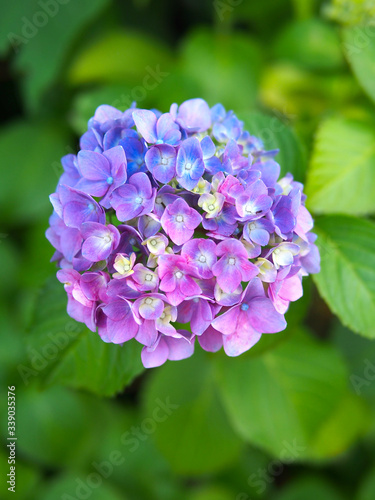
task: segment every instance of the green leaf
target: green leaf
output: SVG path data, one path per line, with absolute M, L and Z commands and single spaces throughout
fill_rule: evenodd
M 340 319 L 344 325 L 349 327 L 355 332 L 371 338 L 375 338 L 375 224 L 369 221 L 347 216 L 325 216 L 316 219 L 314 230 L 318 235 L 317 243 L 321 254 L 321 272 L 313 276 L 315 282 L 321 295 L 331 309 Z
M 213 105 L 220 101 L 227 108 L 245 109 L 252 106 L 255 102 L 260 71 L 261 63 L 260 49 L 248 36 L 240 33 L 218 34 L 206 29 L 199 29 L 189 34 L 182 47 L 181 62 L 181 69 L 187 77 L 196 81 L 200 87 L 200 96 Z
M 128 498 L 123 491 L 119 491 L 112 486 L 106 478 L 102 478 L 94 469 L 94 473 L 98 478 L 93 477 L 92 479 L 86 474 L 78 474 L 69 473 L 62 475 L 48 483 L 44 489 L 44 493 L 38 496 L 39 500 L 55 500 L 59 499 L 68 500 L 79 498 L 90 498 L 90 500 L 125 500 Z
M 68 81 L 75 85 L 94 82 L 103 83 L 118 83 L 133 84 L 137 86 L 138 92 L 133 89 L 133 100 L 142 100 L 149 91 L 157 87 L 163 80 L 169 76 L 172 62 L 171 54 L 163 45 L 144 34 L 128 32 L 111 32 L 106 34 L 81 51 L 74 60 L 68 72 Z
M 270 453 L 283 459 L 299 460 L 312 456 L 314 440 L 327 420 L 336 410 L 345 393 L 347 378 L 345 366 L 341 358 L 330 345 L 311 339 L 306 333 L 299 332 L 257 358 L 242 357 L 236 358 L 229 358 L 223 355 L 217 355 L 214 361 L 217 371 L 218 386 L 224 403 L 233 425 L 239 434 L 250 443 L 261 447 Z
M 375 128 L 366 123 L 357 121 L 339 118 L 330 118 L 323 122 L 318 130 L 307 180 L 306 191 L 308 208 L 317 213 L 367 214 L 375 211 Z
M 371 468 L 373 469 L 366 475 L 365 479 L 361 485 L 359 489 L 358 493 L 356 497 L 356 500 L 373 500 L 375 497 L 375 468 Z
M 279 494 L 275 496 L 275 500 L 317 500 L 315 499 L 324 500 L 344 500 L 345 497 L 329 482 L 317 475 L 308 475 L 298 478 L 285 486 Z
M 187 360 L 168 363 L 154 372 L 145 394 L 145 416 L 148 417 L 155 414 L 155 408 L 159 405 L 158 401 L 169 401 L 174 406 L 165 422 L 159 422 L 152 436 L 157 446 L 169 462 L 172 469 L 178 474 L 199 475 L 215 472 L 230 464 L 238 457 L 241 447 L 241 441 L 236 437 L 231 428 L 218 398 L 211 369 L 203 352 L 199 351 Z
M 343 36 L 343 45 L 345 54 L 356 78 L 363 89 L 374 102 L 375 100 L 375 50 L 374 27 L 368 21 L 363 25 L 344 28 L 342 32 Z
M 9 128 L 0 130 L 0 153 L 3 164 L 8 166 L 2 170 L 0 186 L 0 211 L 1 217 L 7 224 L 15 221 L 24 223 L 39 217 L 45 217 L 53 210 L 48 197 L 54 190 L 61 172 L 60 157 L 68 152 L 66 148 L 68 143 L 66 132 L 52 123 L 15 122 Z
M 100 423 L 100 414 L 93 400 L 61 387 L 54 387 L 42 392 L 30 387 L 24 388 L 19 384 L 16 388 L 16 397 L 17 413 L 16 417 L 17 451 L 23 458 L 37 464 L 49 467 L 58 466 L 79 466 L 86 463 L 96 445 L 92 439 L 92 435 L 101 432 Z M 96 418 L 93 418 L 93 411 L 94 407 Z
M 293 174 L 296 180 L 302 182 L 304 178 L 306 166 L 306 161 L 303 149 L 300 141 L 292 129 L 285 123 L 275 116 L 271 116 L 260 112 L 239 112 L 238 115 L 240 119 L 244 121 L 245 127 L 251 134 L 261 138 L 263 141 L 267 150 L 276 149 L 280 150 L 279 154 L 274 158 L 281 165 L 281 177 L 289 172 Z
M 364 435 L 369 428 L 371 421 L 371 415 L 368 407 L 363 400 L 353 394 L 349 394 L 343 398 L 338 408 L 324 423 L 315 437 L 312 447 L 312 455 L 318 459 L 338 456 L 345 451 L 363 435 Z
M 85 389 L 100 395 L 111 396 L 123 390 L 143 369 L 140 357 L 141 344 L 131 341 L 126 343 L 122 346 L 103 342 L 97 334 L 88 330 L 84 325 L 69 318 L 66 311 L 67 297 L 62 285 L 53 277 L 48 281 L 36 303 L 36 309 L 31 332 L 28 338 L 29 346 L 29 364 L 24 371 L 26 379 L 38 377 L 46 384 L 63 384 L 70 387 Z M 37 371 L 30 374 L 27 369 Z
M 375 409 L 375 384 L 373 378 L 375 375 L 375 339 L 370 339 L 353 334 L 353 332 L 337 322 L 332 332 L 333 342 L 344 356 L 350 369 L 350 386 L 354 393 L 371 404 L 372 408 Z
M 63 66 L 65 58 L 78 34 L 85 27 L 98 15 L 109 2 L 109 0 L 82 0 L 78 2 L 71 1 L 62 3 L 58 2 L 43 2 L 48 5 L 49 11 L 42 8 L 38 0 L 20 2 L 24 8 L 22 15 L 12 16 L 12 23 L 8 24 L 16 35 L 24 37 L 25 41 L 15 50 L 18 50 L 15 60 L 15 69 L 19 72 L 26 74 L 23 84 L 27 105 L 32 110 L 37 109 L 41 95 L 56 79 Z
M 343 65 L 343 58 L 340 44 L 340 40 L 334 28 L 330 25 L 318 19 L 314 18 L 296 22 L 287 26 L 276 40 L 275 45 L 276 56 L 280 59 L 293 62 L 302 67 L 312 70 L 326 70 L 330 71 L 340 69 Z
M 36 488 L 40 486 L 40 474 L 38 470 L 32 466 L 26 465 L 17 458 L 15 466 L 16 468 L 16 497 L 12 491 L 8 491 L 7 489 L 10 485 L 5 482 L 9 479 L 10 465 L 8 462 L 8 454 L 1 452 L 0 455 L 0 474 L 5 480 L 0 487 L 1 495 L 2 500 L 10 500 L 13 498 L 17 498 L 17 500 L 30 500 L 31 495 L 36 496 Z

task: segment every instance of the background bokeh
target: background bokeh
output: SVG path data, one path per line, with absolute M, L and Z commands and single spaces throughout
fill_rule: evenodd
M 375 319 L 375 111 L 375 2 L 367 0 L 42 0 L 0 1 L 0 160 L 0 318 L 0 411 L 3 438 L 0 455 L 1 497 L 22 500 L 317 500 L 371 500 L 375 499 Z M 203 97 L 211 106 L 218 102 L 235 111 L 253 135 L 260 136 L 268 148 L 281 148 L 277 158 L 284 174 L 290 170 L 298 181 L 305 182 L 309 208 L 315 217 L 323 271 L 313 279 L 304 279 L 304 297 L 289 309 L 287 331 L 263 338 L 253 349 L 236 359 L 205 353 L 197 346 L 193 358 L 146 371 L 140 366 L 138 345 L 110 346 L 66 316 L 66 295 L 54 276 L 53 251 L 44 236 L 51 208 L 48 198 L 61 174 L 60 156 L 77 151 L 78 139 L 98 105 L 106 103 L 125 110 L 135 100 L 140 107 L 168 110 L 171 103 L 194 97 Z M 16 425 L 17 447 L 16 494 L 7 492 L 7 385 L 16 386 Z

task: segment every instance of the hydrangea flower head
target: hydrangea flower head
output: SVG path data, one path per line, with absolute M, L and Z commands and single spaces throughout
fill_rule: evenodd
M 56 251 L 53 257 L 59 268 L 57 277 L 64 285 L 68 298 L 68 313 L 76 320 L 84 323 L 105 342 L 123 344 L 129 341 L 142 343 L 142 361 L 145 367 L 159 366 L 168 360 L 179 360 L 193 355 L 196 340 L 204 350 L 215 352 L 223 347 L 227 356 L 236 356 L 248 350 L 265 334 L 274 334 L 286 328 L 285 314 L 290 303 L 302 296 L 302 277 L 319 271 L 319 252 L 315 244 L 312 219 L 304 204 L 303 186 L 289 174 L 279 180 L 280 167 L 274 158 L 278 151 L 265 151 L 262 141 L 243 129 L 243 122 L 220 104 L 210 108 L 203 99 L 191 99 L 178 106 L 174 103 L 167 113 L 133 107 L 123 112 L 106 105 L 100 106 L 88 123 L 88 131 L 81 137 L 79 154 L 63 157 L 62 163 L 64 170 L 55 192 L 50 197 L 54 209 L 46 235 Z

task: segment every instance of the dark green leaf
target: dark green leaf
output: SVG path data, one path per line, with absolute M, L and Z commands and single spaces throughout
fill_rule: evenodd
M 85 389 L 100 395 L 110 396 L 121 391 L 128 384 L 143 370 L 140 358 L 141 346 L 134 341 L 127 342 L 123 346 L 103 342 L 97 334 L 88 330 L 84 325 L 69 318 L 66 311 L 67 297 L 62 285 L 55 278 L 51 278 L 41 293 L 36 305 L 36 311 L 31 332 L 28 339 L 29 343 L 29 367 L 37 372 L 31 379 L 35 376 L 39 377 L 46 384 L 58 383 L 72 387 Z
M 252 444 L 260 446 L 272 454 L 295 461 L 312 456 L 315 437 L 328 418 L 335 412 L 345 393 L 347 374 L 341 357 L 328 345 L 314 340 L 305 333 L 298 333 L 262 355 L 254 358 L 245 357 L 233 358 L 217 355 L 214 361 L 217 369 L 218 384 L 223 401 L 234 426 L 241 436 Z
M 340 44 L 340 40 L 335 30 L 332 26 L 317 19 L 312 18 L 292 23 L 285 28 L 275 42 L 275 48 L 276 56 L 283 60 L 291 61 L 302 67 L 313 70 L 326 70 L 330 71 L 340 69 L 343 65 L 343 58 Z
M 12 25 L 16 34 L 25 38 L 25 42 L 20 45 L 15 62 L 16 69 L 26 75 L 23 85 L 27 104 L 30 109 L 35 110 L 40 102 L 40 96 L 57 77 L 63 66 L 64 60 L 79 32 L 97 16 L 109 2 L 105 0 L 90 0 L 55 2 L 44 2 L 49 10 L 42 8 L 38 0 L 22 2 L 24 9 L 21 16 L 13 19 Z M 4 9 L 10 12 L 14 9 Z
M 192 32 L 183 44 L 181 58 L 181 69 L 187 76 L 198 83 L 200 87 L 200 96 L 208 101 L 211 106 L 220 101 L 227 108 L 247 109 L 254 104 L 260 72 L 261 60 L 259 47 L 247 36 L 235 32 L 229 36 L 225 34 L 216 34 L 206 28 Z
M 52 208 L 48 197 L 54 190 L 61 172 L 60 157 L 68 153 L 67 147 L 68 145 L 66 132 L 52 123 L 46 123 L 16 122 L 6 129 L 2 130 L 0 134 L 0 153 L 3 164 L 7 166 L 2 171 L 0 186 L 0 210 L 1 218 L 8 223 L 16 221 L 24 223 L 40 216 L 47 217 Z
M 145 398 L 145 417 L 153 415 L 156 407 L 162 402 L 170 401 L 174 406 L 165 422 L 157 424 L 153 437 L 159 449 L 167 459 L 174 471 L 181 474 L 198 475 L 214 472 L 230 464 L 238 457 L 242 442 L 234 435 L 217 395 L 211 368 L 202 352 L 198 351 L 190 359 L 177 362 L 169 362 L 154 372 L 146 391 Z

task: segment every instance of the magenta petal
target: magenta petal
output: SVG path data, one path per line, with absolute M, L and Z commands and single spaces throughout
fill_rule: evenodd
M 107 336 L 110 342 L 117 344 L 125 342 L 135 337 L 138 329 L 138 325 L 134 321 L 133 317 L 127 317 L 121 321 L 114 321 L 107 317 Z
M 136 340 L 140 343 L 147 346 L 152 346 L 156 342 L 158 334 L 156 328 L 154 320 L 144 320 L 142 324 L 139 327 L 138 332 L 136 336 Z
M 215 329 L 219 331 L 225 335 L 230 335 L 236 331 L 240 315 L 243 314 L 240 309 L 240 306 L 235 306 L 213 320 L 212 325 Z
M 274 333 L 282 331 L 286 328 L 286 322 L 283 315 L 277 312 L 270 299 L 257 297 L 248 302 L 249 309 L 246 312 L 250 323 L 253 328 L 262 333 Z
M 232 334 L 223 336 L 223 342 L 224 350 L 227 355 L 232 357 L 237 356 L 250 349 L 253 345 L 257 343 L 261 337 L 261 333 L 258 332 L 251 327 L 245 315 L 241 315 L 241 319 L 238 324 L 238 329 Z
M 160 366 L 167 361 L 169 352 L 169 348 L 164 339 L 164 337 L 160 336 L 159 341 L 155 347 L 147 348 L 149 347 L 144 347 L 142 351 L 141 356 L 142 362 L 145 368 L 150 368 Z
M 179 281 L 179 287 L 182 293 L 187 297 L 193 296 L 202 294 L 201 293 L 201 289 L 197 283 L 189 276 L 184 275 Z
M 198 337 L 199 343 L 203 349 L 209 352 L 216 352 L 222 348 L 223 344 L 223 337 L 221 333 L 216 330 L 210 325 L 204 333 Z
M 148 143 L 154 143 L 157 141 L 156 130 L 157 117 L 152 111 L 146 110 L 137 110 L 139 109 L 133 111 L 132 115 L 136 126 L 138 131 L 142 136 Z
M 194 336 L 191 341 L 190 341 L 183 337 L 179 338 L 169 337 L 165 337 L 165 341 L 169 347 L 169 351 L 168 360 L 180 360 L 185 359 L 191 356 L 194 352 Z

